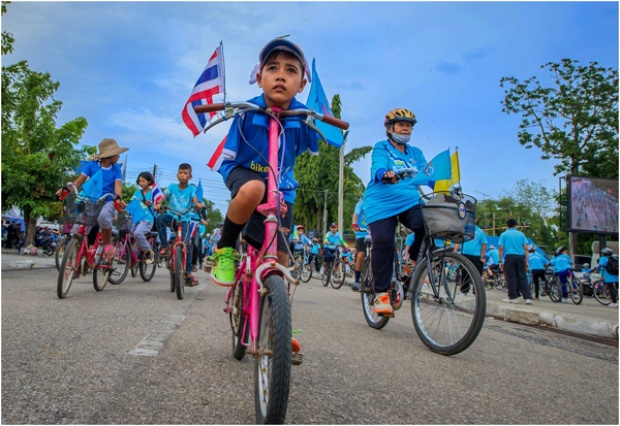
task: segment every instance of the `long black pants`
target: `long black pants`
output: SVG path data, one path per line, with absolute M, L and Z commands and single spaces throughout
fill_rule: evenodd
M 505 255 L 504 271 L 508 287 L 508 299 L 516 299 L 521 295 L 526 300 L 532 298 L 528 283 L 526 274 L 525 257 L 524 255 Z

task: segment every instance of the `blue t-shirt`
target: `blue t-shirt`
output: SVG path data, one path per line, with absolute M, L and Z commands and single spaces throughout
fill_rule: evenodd
M 365 213 L 363 209 L 363 200 L 360 200 L 356 205 L 354 211 L 354 215 L 357 214 L 358 216 L 356 224 L 360 227 L 358 228 L 368 229 L 368 225 Z M 369 235 L 369 231 L 365 231 L 357 230 L 355 234 L 356 239 L 363 238 Z
M 319 254 L 321 247 L 319 243 L 316 243 L 311 246 L 310 251 L 311 254 L 315 254 L 315 255 Z
M 504 247 L 503 255 L 525 255 L 525 248 L 527 245 L 527 239 L 523 233 L 519 231 L 515 228 L 509 228 L 501 234 L 499 240 L 499 246 Z
M 249 112 L 240 117 L 235 117 L 231 126 L 222 153 L 223 159 L 219 172 L 226 181 L 230 171 L 239 166 L 258 172 L 266 181 L 268 168 L 267 160 L 268 156 L 269 124 L 269 117 L 265 114 Z M 297 157 L 306 151 L 318 156 L 318 134 L 303 123 L 304 118 L 300 116 L 285 117 L 281 121 L 284 127 L 284 135 L 279 139 L 278 161 L 280 165 L 280 182 L 279 187 L 286 202 L 295 203 L 296 189 L 299 185 L 295 179 L 293 170 Z M 247 101 L 260 106 L 267 107 L 263 95 L 261 95 Z M 293 98 L 290 109 L 308 108 L 305 105 Z
M 473 256 L 483 256 L 482 249 L 482 245 L 487 245 L 487 238 L 484 232 L 481 228 L 476 225 L 475 228 L 475 235 L 473 239 L 463 243 L 461 248 L 462 250 L 462 254 Z
M 178 184 L 174 183 L 169 185 L 164 191 L 164 194 L 169 205 L 173 211 L 181 213 L 188 209 L 193 203 L 193 199 L 195 196 L 196 187 L 192 185 L 188 185 L 185 189 L 181 190 Z M 182 217 L 188 221 L 191 219 L 192 211 L 188 210 Z
M 494 264 L 498 264 L 499 262 L 499 253 L 497 249 L 492 249 L 488 251 L 487 256 L 487 265 L 490 266 Z
M 530 270 L 544 270 L 547 263 L 546 259 L 541 255 L 535 252 L 529 255 L 528 260 Z
M 570 257 L 566 254 L 561 254 L 554 257 L 550 260 L 550 264 L 554 267 L 554 272 L 558 273 L 559 272 L 565 271 L 571 268 L 572 262 Z
M 101 166 L 99 161 L 86 161 L 82 163 L 80 170 L 81 174 L 92 179 L 93 178 L 97 180 L 101 178 L 101 193 L 96 192 L 85 194 L 86 196 L 98 198 L 105 194 L 115 194 L 115 181 L 122 181 L 122 171 L 120 165 L 114 164 L 106 168 Z M 86 181 L 82 188 L 83 190 L 86 183 Z M 100 175 L 96 174 L 101 171 Z
M 372 157 L 371 178 L 364 195 L 363 209 L 366 215 L 366 219 L 369 224 L 401 213 L 418 204 L 422 203 L 417 185 L 428 185 L 431 171 L 421 150 L 415 146 L 405 145 L 405 149 L 402 153 L 387 140 L 383 140 L 373 146 Z M 395 184 L 382 182 L 381 177 L 384 173 L 391 170 L 396 172 L 404 168 L 413 168 L 417 170 L 414 176 L 406 177 Z
M 328 232 L 327 232 L 324 238 L 325 248 L 331 249 L 335 249 L 339 244 L 343 244 L 342 245 L 346 244 L 344 240 L 339 232 L 333 233 L 330 231 Z
M 607 273 L 606 266 L 609 260 L 608 256 L 604 256 L 599 259 L 597 269 L 599 269 L 602 273 L 604 280 L 605 283 L 617 283 L 619 279 L 617 275 L 613 275 L 608 272 Z
M 301 235 L 299 238 L 299 242 L 295 242 L 294 250 L 303 250 L 306 244 L 307 245 L 311 243 L 311 242 L 306 235 Z

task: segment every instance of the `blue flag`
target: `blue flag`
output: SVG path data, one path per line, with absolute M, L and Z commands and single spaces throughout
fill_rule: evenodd
M 126 210 L 132 218 L 133 223 L 137 223 L 144 219 L 147 215 L 147 213 L 143 207 L 141 202 L 138 198 L 133 198 L 130 203 L 126 206 Z
M 449 149 L 440 153 L 436 156 L 430 161 L 430 166 L 432 170 L 432 173 L 429 180 L 437 181 L 447 179 L 451 179 L 452 175 L 450 154 Z
M 201 179 L 199 179 L 199 182 L 197 186 L 195 191 L 195 195 L 200 203 L 204 202 L 203 201 L 204 196 L 203 195 L 203 189 L 201 183 Z
M 313 58 L 312 67 L 312 82 L 306 105 L 307 107 L 325 115 L 333 116 L 329 101 L 328 101 L 315 68 L 315 62 Z M 340 129 L 317 120 L 315 124 L 325 137 L 327 142 L 335 147 L 340 148 L 343 142 L 343 135 Z
M 81 189 L 80 196 L 87 197 L 94 200 L 100 198 L 103 194 L 103 179 L 102 170 L 100 170 L 92 176 L 85 182 L 82 184 Z

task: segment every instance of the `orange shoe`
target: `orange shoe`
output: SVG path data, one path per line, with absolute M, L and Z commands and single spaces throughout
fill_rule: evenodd
M 292 348 L 292 353 L 297 353 L 301 351 L 301 345 L 297 339 L 291 338 Z
M 389 293 L 379 293 L 376 297 L 374 304 L 374 312 L 380 315 L 387 317 L 394 317 L 394 311 L 392 306 L 390 302 L 390 298 Z

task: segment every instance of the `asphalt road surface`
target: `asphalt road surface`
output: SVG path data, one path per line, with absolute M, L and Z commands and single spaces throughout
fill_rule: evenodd
M 169 291 L 168 272 L 159 269 L 152 283 L 129 277 L 121 286 L 107 286 L 102 293 L 94 291 L 91 274 L 75 282 L 66 299 L 56 298 L 56 269 L 3 272 L 2 279 L 2 424 L 254 424 L 254 361 L 250 357 L 238 362 L 232 357 L 229 319 L 223 312 L 226 289 L 215 286 L 203 271 L 197 272 L 202 285 L 187 289 L 184 301 Z M 408 301 L 383 330 L 373 330 L 365 324 L 359 296 L 347 287 L 335 291 L 314 280 L 299 287 L 294 295 L 293 328 L 302 330 L 298 337 L 303 346 L 304 364 L 293 368 L 286 423 L 299 424 L 618 424 L 618 347 L 488 318 L 476 342 L 466 351 L 451 358 L 431 353 L 419 340 L 412 325 Z

